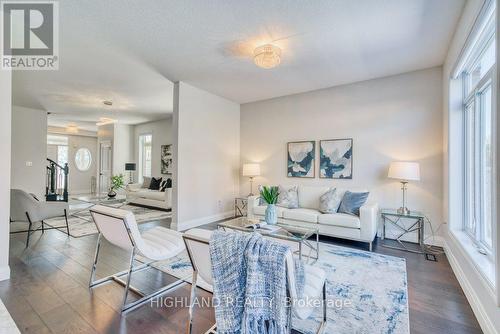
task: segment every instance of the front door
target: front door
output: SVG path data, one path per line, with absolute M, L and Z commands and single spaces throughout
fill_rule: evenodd
M 106 193 L 109 191 L 112 165 L 112 148 L 110 142 L 100 142 L 100 155 L 99 178 L 99 193 Z

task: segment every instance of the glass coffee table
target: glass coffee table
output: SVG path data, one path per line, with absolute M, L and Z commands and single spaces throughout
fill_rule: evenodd
M 265 236 L 278 239 L 288 244 L 297 244 L 298 249 L 293 252 L 298 255 L 300 260 L 304 257 L 315 260 L 319 259 L 319 232 L 318 228 L 310 227 L 301 227 L 288 224 L 286 220 L 278 219 L 278 223 L 276 225 L 265 225 L 259 228 L 248 227 L 249 225 L 263 223 L 257 219 L 249 219 L 246 217 L 239 217 L 234 219 L 218 223 L 218 228 L 225 230 L 230 229 L 245 232 L 257 232 Z M 306 247 L 309 250 L 307 254 L 303 254 Z M 315 235 L 315 241 L 308 240 Z M 314 252 L 315 256 L 312 255 Z

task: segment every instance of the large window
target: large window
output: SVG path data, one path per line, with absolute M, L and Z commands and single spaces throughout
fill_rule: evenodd
M 144 134 L 139 136 L 139 182 L 142 183 L 144 176 L 151 177 L 151 168 L 152 162 L 151 164 L 152 150 L 152 134 Z
M 462 63 L 461 74 L 463 97 L 463 122 L 464 192 L 464 230 L 474 242 L 481 253 L 491 255 L 493 247 L 492 243 L 493 181 L 493 141 L 492 137 L 493 129 L 494 88 L 495 52 L 495 24 L 494 15 L 489 15 L 486 20 L 476 40 L 468 51 Z

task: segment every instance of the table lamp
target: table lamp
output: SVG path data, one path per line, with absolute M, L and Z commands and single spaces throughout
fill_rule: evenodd
M 395 161 L 390 164 L 388 175 L 388 178 L 397 179 L 401 181 L 401 187 L 403 195 L 402 206 L 396 211 L 400 214 L 409 214 L 410 210 L 406 206 L 406 194 L 408 181 L 420 181 L 420 170 L 419 163 L 413 162 L 407 162 Z
M 242 175 L 245 176 L 249 177 L 250 181 L 250 194 L 247 196 L 253 196 L 253 178 L 260 175 L 260 166 L 259 164 L 251 163 L 247 163 L 249 164 L 244 164 L 243 167 Z
M 129 183 L 133 183 L 133 173 L 136 169 L 136 163 L 125 163 L 125 170 L 128 171 L 129 171 Z

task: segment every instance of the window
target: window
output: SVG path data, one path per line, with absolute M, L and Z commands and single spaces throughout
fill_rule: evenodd
M 145 176 L 151 177 L 151 168 L 152 146 L 152 134 L 144 134 L 139 136 L 139 182 L 142 183 Z
M 86 148 L 82 148 L 78 149 L 75 155 L 75 164 L 78 170 L 82 171 L 86 171 L 89 170 L 91 165 L 92 159 L 90 150 Z
M 478 32 L 477 37 L 462 62 L 460 78 L 462 82 L 463 100 L 463 154 L 464 170 L 463 174 L 464 186 L 464 224 L 463 229 L 476 245 L 481 253 L 491 255 L 493 250 L 492 238 L 493 202 L 493 141 L 492 137 L 493 127 L 494 86 L 495 54 L 496 45 L 495 40 L 495 24 L 494 11 L 486 17 L 482 30 Z

